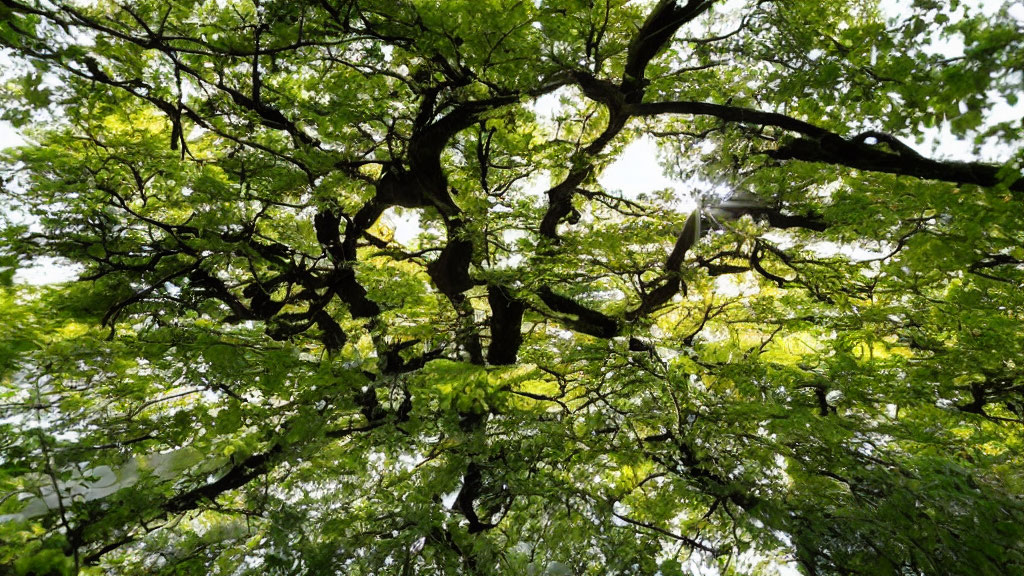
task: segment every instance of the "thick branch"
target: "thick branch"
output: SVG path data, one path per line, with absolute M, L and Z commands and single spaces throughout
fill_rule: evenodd
M 460 512 L 468 521 L 468 530 L 471 534 L 487 530 L 494 527 L 494 524 L 482 522 L 476 512 L 474 504 L 476 500 L 483 493 L 483 480 L 481 467 L 478 463 L 471 461 L 468 465 L 463 478 L 463 484 L 454 503 L 454 508 Z
M 676 0 L 660 0 L 651 12 L 629 45 L 627 60 L 624 69 L 622 87 L 628 102 L 640 102 L 643 96 L 644 78 L 646 67 L 653 58 L 666 47 L 679 28 L 691 21 L 710 8 L 714 1 L 707 0 L 691 0 L 684 5 Z
M 472 287 L 474 283 L 469 273 L 469 267 L 472 260 L 473 248 L 472 242 L 466 238 L 450 237 L 446 245 L 437 258 L 427 266 L 427 271 L 438 290 L 450 298 Z M 454 222 L 448 225 L 449 236 L 460 234 L 462 226 Z
M 507 288 L 492 284 L 488 289 L 488 301 L 491 311 L 490 325 L 491 333 L 491 342 L 488 352 L 487 360 L 492 365 L 510 365 L 516 362 L 519 350 L 523 339 L 521 331 L 523 315 L 525 308 L 523 302 L 512 297 Z
M 570 316 L 565 323 L 572 328 L 580 332 L 600 338 L 611 338 L 617 335 L 620 330 L 619 323 L 614 319 L 600 312 L 582 305 L 572 299 L 554 292 L 549 287 L 542 287 L 536 292 L 541 299 L 552 311 Z
M 797 139 L 768 154 L 778 160 L 797 160 L 838 165 L 868 171 L 880 172 L 962 184 L 972 184 L 984 187 L 991 187 L 1002 183 L 999 166 L 977 163 L 932 160 L 916 154 L 897 153 L 889 152 L 861 142 L 844 139 L 834 136 L 820 141 L 803 138 Z M 1024 193 L 1024 177 L 1007 183 L 1010 190 Z
M 841 140 L 841 138 L 827 130 L 787 115 L 734 106 L 692 101 L 673 101 L 667 102 L 646 103 L 635 105 L 631 110 L 633 116 L 642 117 L 672 114 L 711 116 L 730 122 L 753 124 L 764 126 L 772 126 L 818 139 L 832 138 Z
M 987 187 L 1000 185 L 1000 167 L 986 164 L 935 160 L 924 158 L 891 136 L 876 132 L 868 132 L 846 139 L 837 134 L 804 121 L 781 114 L 725 105 L 687 101 L 637 104 L 630 109 L 634 116 L 653 116 L 665 114 L 701 115 L 714 117 L 730 122 L 772 126 L 803 135 L 774 151 L 769 151 L 767 155 L 779 160 L 797 160 L 831 164 L 864 170 Z M 1024 178 L 1009 183 L 1009 189 L 1024 193 Z M 887 144 L 897 152 L 890 152 L 866 143 L 870 139 Z
M 591 158 L 597 155 L 619 134 L 633 114 L 632 107 L 642 101 L 646 85 L 644 74 L 649 63 L 669 42 L 678 29 L 708 9 L 713 2 L 709 0 L 693 0 L 681 6 L 674 0 L 661 0 L 652 10 L 630 44 L 622 82 L 618 85 L 598 78 L 588 72 L 575 71 L 570 75 L 587 97 L 606 105 L 609 115 L 608 124 L 601 134 L 582 151 Z M 549 207 L 541 223 L 540 233 L 548 238 L 557 239 L 557 225 L 567 216 L 574 213 L 571 201 L 576 190 L 593 171 L 593 164 L 574 167 L 565 180 L 548 191 Z
M 572 199 L 577 188 L 592 173 L 592 168 L 588 166 L 587 168 L 570 173 L 566 179 L 547 192 L 549 202 L 547 210 L 540 224 L 540 232 L 543 236 L 553 239 L 557 239 L 557 225 L 567 216 L 573 215 L 569 222 L 575 222 L 578 216 L 572 204 Z

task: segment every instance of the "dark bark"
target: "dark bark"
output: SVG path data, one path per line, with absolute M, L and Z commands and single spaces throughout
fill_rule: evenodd
M 714 1 L 707 0 L 691 0 L 685 4 L 675 0 L 660 0 L 658 4 L 654 7 L 641 27 L 630 43 L 623 75 L 622 88 L 627 102 L 640 102 L 643 96 L 645 70 L 651 60 L 667 46 L 674 35 L 682 26 L 691 21 L 710 8 Z
M 681 232 L 665 264 L 665 270 L 670 273 L 677 273 L 681 267 L 685 258 L 686 253 L 698 242 L 701 236 L 701 214 L 699 210 L 695 210 L 687 219 Z
M 548 198 L 548 207 L 540 224 L 540 232 L 543 236 L 553 239 L 557 239 L 557 226 L 567 217 L 575 212 L 572 202 L 575 191 L 591 173 L 592 169 L 588 167 L 570 174 L 567 178 L 547 192 Z
M 668 102 L 644 103 L 631 107 L 632 116 L 642 117 L 672 114 L 711 116 L 730 122 L 765 126 L 773 126 L 815 138 L 840 138 L 827 130 L 795 118 L 781 114 L 728 105 L 689 101 L 672 101 Z
M 715 117 L 730 122 L 776 127 L 803 135 L 766 154 L 777 160 L 795 160 L 836 165 L 868 171 L 880 172 L 957 183 L 991 187 L 1000 184 L 999 167 L 988 164 L 933 160 L 921 156 L 893 137 L 879 132 L 871 131 L 846 139 L 839 135 L 804 121 L 781 114 L 719 104 L 685 101 L 638 104 L 630 109 L 633 116 L 654 116 L 664 114 L 702 115 Z M 1024 178 L 1008 183 L 1010 191 L 1024 192 Z M 865 143 L 868 138 L 889 145 L 895 152 L 888 151 L 879 146 Z
M 525 308 L 523 302 L 512 297 L 507 288 L 492 284 L 488 289 L 488 301 L 491 311 L 490 323 L 491 339 L 487 359 L 491 365 L 510 365 L 516 362 L 519 349 L 523 340 L 521 330 L 523 316 Z
M 347 336 L 339 324 L 325 311 L 321 309 L 312 317 L 321 331 L 321 340 L 328 351 L 335 352 L 341 349 L 347 341 Z
M 494 527 L 495 525 L 481 521 L 475 509 L 475 501 L 482 494 L 484 487 L 481 466 L 475 462 L 470 462 L 463 477 L 463 484 L 453 506 L 469 521 L 468 530 L 470 534 L 481 532 Z
M 798 138 L 769 153 L 771 157 L 780 160 L 795 160 L 836 165 L 868 171 L 879 172 L 961 184 L 972 184 L 984 187 L 993 187 L 1001 183 L 999 166 L 977 163 L 932 160 L 916 154 L 890 152 L 865 143 L 834 137 L 819 140 Z M 1011 191 L 1024 193 L 1024 178 L 1006 183 Z
M 577 331 L 600 338 L 611 338 L 617 335 L 621 328 L 616 320 L 598 311 L 585 307 L 572 299 L 556 293 L 547 287 L 543 287 L 536 291 L 541 300 L 554 312 L 569 316 L 562 322 Z
M 380 314 L 380 306 L 368 298 L 366 289 L 356 279 L 355 272 L 350 268 L 337 268 L 332 276 L 332 286 L 334 291 L 348 306 L 350 314 L 356 318 L 372 318 Z
M 603 104 L 608 108 L 609 116 L 608 124 L 601 134 L 582 151 L 585 156 L 595 157 L 619 134 L 634 113 L 632 108 L 643 100 L 646 83 L 644 75 L 649 62 L 667 46 L 679 28 L 708 9 L 714 2 L 707 0 L 691 1 L 681 6 L 674 0 L 661 0 L 652 10 L 630 44 L 622 80 L 618 85 L 581 70 L 573 71 L 571 76 L 587 97 Z M 573 166 L 569 175 L 560 183 L 548 190 L 549 206 L 540 226 L 542 236 L 557 240 L 557 225 L 567 216 L 573 214 L 572 200 L 577 188 L 594 172 L 592 163 Z
M 474 283 L 469 273 L 469 267 L 472 259 L 473 243 L 467 239 L 461 238 L 450 239 L 436 260 L 427 265 L 427 271 L 438 290 L 447 296 L 452 297 L 469 289 Z
M 343 251 L 340 233 L 340 229 L 341 219 L 338 214 L 331 210 L 323 210 L 318 212 L 314 217 L 314 228 L 317 239 L 324 251 L 332 257 L 337 263 L 346 260 L 346 255 Z

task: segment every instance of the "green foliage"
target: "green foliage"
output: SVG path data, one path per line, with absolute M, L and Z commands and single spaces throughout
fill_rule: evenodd
M 1020 122 L 998 112 L 1017 104 L 1024 66 L 1019 11 L 960 2 L 836 2 L 595 1 L 149 0 L 56 3 L 10 0 L 0 5 L 0 118 L 20 128 L 28 143 L 0 155 L 0 574 L 396 574 L 864 574 L 1010 574 L 1024 571 L 1024 187 Z M 606 188 L 602 176 L 636 142 L 655 142 L 675 188 L 627 192 Z M 998 157 L 936 160 L 911 147 L 928 135 L 938 128 Z M 43 286 L 25 284 L 19 271 L 52 261 L 76 267 L 77 281 Z

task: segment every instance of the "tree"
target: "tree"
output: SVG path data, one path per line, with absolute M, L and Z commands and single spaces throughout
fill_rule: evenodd
M 1024 72 L 1024 34 L 1012 11 L 918 0 L 889 16 L 874 2 L 555 1 L 223 0 L 215 2 L 1 0 L 0 38 L 11 64 L 4 73 L 3 118 L 29 130 L 29 143 L 4 155 L 0 376 L 3 396 L 0 426 L 0 570 L 17 574 L 594 574 L 773 573 L 783 562 L 805 574 L 1006 574 L 1024 570 L 1021 429 L 1024 419 L 1024 186 L 1020 121 L 999 122 L 989 111 L 1016 100 Z M 657 141 L 666 170 L 689 188 L 632 196 L 602 186 L 597 177 L 639 137 Z M 958 161 L 916 151 L 928 127 L 994 146 L 990 160 Z M 37 288 L 11 282 L 16 269 L 45 256 L 80 266 L 78 281 Z

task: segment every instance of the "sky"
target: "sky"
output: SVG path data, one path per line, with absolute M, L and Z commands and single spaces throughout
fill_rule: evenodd
M 16 132 L 10 124 L 0 120 L 0 148 L 4 148 L 20 144 L 23 140 L 20 135 Z

